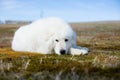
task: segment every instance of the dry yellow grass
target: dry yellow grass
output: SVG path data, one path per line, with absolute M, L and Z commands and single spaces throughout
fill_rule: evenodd
M 15 51 L 13 51 L 11 48 L 0 48 L 0 59 L 5 59 L 5 58 L 16 58 L 21 56 L 37 56 L 37 55 L 40 55 L 40 54 L 37 53 L 30 53 L 30 52 L 15 52 Z M 42 55 L 42 54 L 41 55 Z

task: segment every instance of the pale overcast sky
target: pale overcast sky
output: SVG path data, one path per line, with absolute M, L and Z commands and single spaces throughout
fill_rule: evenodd
M 120 20 L 120 0 L 0 0 L 0 20 L 33 20 L 40 19 L 42 15 L 42 17 L 49 17 L 53 16 L 60 17 L 66 20 L 67 21 L 72 22 L 76 22 L 93 21 L 97 21 L 114 20 Z

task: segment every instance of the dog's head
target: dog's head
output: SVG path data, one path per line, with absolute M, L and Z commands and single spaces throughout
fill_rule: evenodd
M 73 34 L 68 34 L 70 35 L 66 34 L 68 35 L 62 34 L 60 34 L 54 37 L 53 41 L 54 47 L 53 48 L 55 53 L 58 54 L 65 54 L 69 53 L 69 51 L 72 46 L 76 46 L 76 34 L 75 33 Z

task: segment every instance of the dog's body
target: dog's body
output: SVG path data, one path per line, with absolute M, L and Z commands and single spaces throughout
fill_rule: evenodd
M 47 54 L 55 52 L 55 53 L 60 54 L 64 54 L 68 53 L 73 54 L 82 54 L 80 53 L 87 54 L 88 52 L 88 50 L 84 48 L 84 50 L 79 48 L 77 48 L 76 43 L 76 34 L 68 24 L 63 20 L 59 18 L 48 18 L 40 20 L 34 22 L 31 24 L 24 26 L 23 26 L 16 31 L 13 39 L 12 45 L 12 49 L 16 51 L 33 52 L 42 53 Z M 75 53 L 76 51 L 77 49 L 77 53 Z

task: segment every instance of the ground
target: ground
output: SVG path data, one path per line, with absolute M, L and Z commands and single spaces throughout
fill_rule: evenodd
M 110 21 L 108 22 L 98 22 L 78 23 L 70 23 L 73 28 L 77 33 L 77 43 L 78 45 L 88 47 L 90 50 L 89 54 L 87 55 L 74 56 L 68 55 L 55 55 L 57 54 L 46 55 L 34 53 L 19 52 L 15 52 L 10 49 L 12 38 L 14 34 L 14 31 L 21 25 L 6 24 L 8 25 L 0 25 L 0 80 L 49 80 L 98 80 L 120 80 L 120 21 Z

